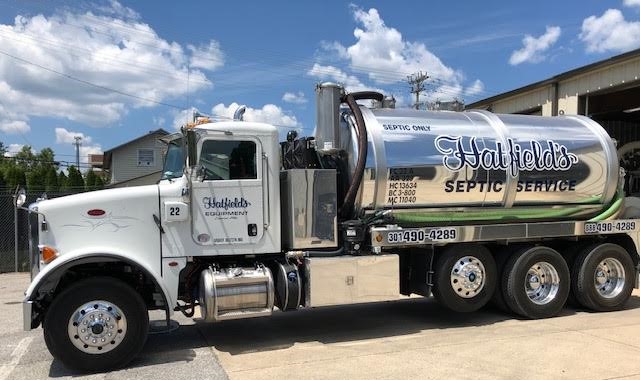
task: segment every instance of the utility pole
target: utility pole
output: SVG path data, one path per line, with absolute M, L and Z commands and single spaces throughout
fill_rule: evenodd
M 411 93 L 415 95 L 416 100 L 414 105 L 415 109 L 419 109 L 420 102 L 419 99 L 420 93 L 425 90 L 425 82 L 429 77 L 426 72 L 418 71 L 420 72 L 407 76 L 407 80 L 411 88 Z
M 78 169 L 79 171 L 80 165 L 80 149 L 82 138 L 81 136 L 76 136 L 74 137 L 75 141 L 74 144 L 76 148 L 76 169 Z

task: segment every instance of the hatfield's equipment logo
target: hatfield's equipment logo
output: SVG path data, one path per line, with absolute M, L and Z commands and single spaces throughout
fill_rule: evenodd
M 546 147 L 540 142 L 533 140 L 527 141 L 529 148 L 524 143 L 519 144 L 508 138 L 505 144 L 496 140 L 494 149 L 488 147 L 480 148 L 475 136 L 470 138 L 466 147 L 462 136 L 439 135 L 435 140 L 435 146 L 438 151 L 443 154 L 443 165 L 450 170 L 459 171 L 467 167 L 471 169 L 482 168 L 486 170 L 508 170 L 513 177 L 517 176 L 520 171 L 540 171 L 545 170 L 566 171 L 579 161 L 577 155 L 568 151 L 567 147 L 552 140 L 546 140 Z
M 227 210 L 231 209 L 246 208 L 252 204 L 243 197 L 239 198 L 236 197 L 232 199 L 225 197 L 221 198 L 211 197 L 203 197 L 203 205 L 205 209 L 222 209 Z

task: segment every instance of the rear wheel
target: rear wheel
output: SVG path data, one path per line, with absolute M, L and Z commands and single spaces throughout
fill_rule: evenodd
M 490 300 L 495 289 L 497 277 L 496 265 L 491 254 L 483 245 L 460 245 L 447 247 L 440 255 L 436 263 L 434 287 L 434 297 L 444 306 L 454 311 L 461 312 L 469 312 L 478 310 Z
M 497 276 L 499 282 L 503 276 L 504 268 L 508 259 L 515 249 L 518 248 L 511 246 L 497 250 L 494 254 L 494 256 L 497 268 Z M 510 309 L 505 300 L 500 286 L 496 286 L 496 289 L 493 294 L 491 301 L 491 303 L 499 309 L 504 312 L 510 312 Z
M 533 319 L 545 318 L 557 315 L 564 306 L 568 296 L 570 287 L 569 269 L 565 261 L 558 252 L 548 247 L 540 246 L 522 248 L 508 260 L 505 266 L 502 281 L 502 291 L 505 302 L 513 312 L 522 316 Z
M 573 267 L 572 289 L 579 303 L 585 307 L 597 311 L 609 311 L 621 309 L 629 298 L 633 289 L 634 266 L 630 256 L 626 250 L 619 245 L 608 243 L 592 245 L 583 250 L 575 260 Z
M 136 356 L 145 344 L 148 330 L 148 313 L 144 302 L 139 294 L 127 284 L 117 279 L 105 277 L 98 277 L 79 281 L 63 291 L 55 297 L 46 314 L 43 326 L 45 342 L 51 354 L 67 368 L 91 372 L 99 372 L 124 366 Z

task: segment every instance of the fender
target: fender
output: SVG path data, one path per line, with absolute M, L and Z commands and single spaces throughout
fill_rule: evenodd
M 77 265 L 90 263 L 111 262 L 121 261 L 138 268 L 147 276 L 152 279 L 154 283 L 161 291 L 165 305 L 165 310 L 171 315 L 173 312 L 173 305 L 177 302 L 173 298 L 165 285 L 163 280 L 150 266 L 131 257 L 131 255 L 124 255 L 118 252 L 111 252 L 105 249 L 68 253 L 56 259 L 37 274 L 26 291 L 24 302 L 33 301 L 40 289 L 54 288 L 63 274 L 69 269 Z M 158 267 L 160 266 L 160 256 L 159 258 Z

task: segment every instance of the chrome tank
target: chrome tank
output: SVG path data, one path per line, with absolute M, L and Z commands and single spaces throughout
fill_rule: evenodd
M 371 109 L 361 106 L 368 134 L 369 150 L 363 183 L 361 184 L 356 206 L 357 211 L 392 209 L 411 211 L 436 209 L 462 212 L 479 208 L 516 208 L 523 211 L 519 218 L 526 218 L 526 209 L 536 210 L 545 209 L 561 210 L 571 208 L 572 212 L 558 215 L 585 216 L 598 211 L 612 200 L 617 190 L 619 175 L 619 167 L 614 142 L 600 125 L 588 118 L 581 116 L 548 117 L 502 114 L 495 114 L 485 111 L 450 112 L 444 111 L 435 112 L 404 109 Z M 342 114 L 339 146 L 347 151 L 352 174 L 357 158 L 356 133 L 353 116 L 344 110 Z

